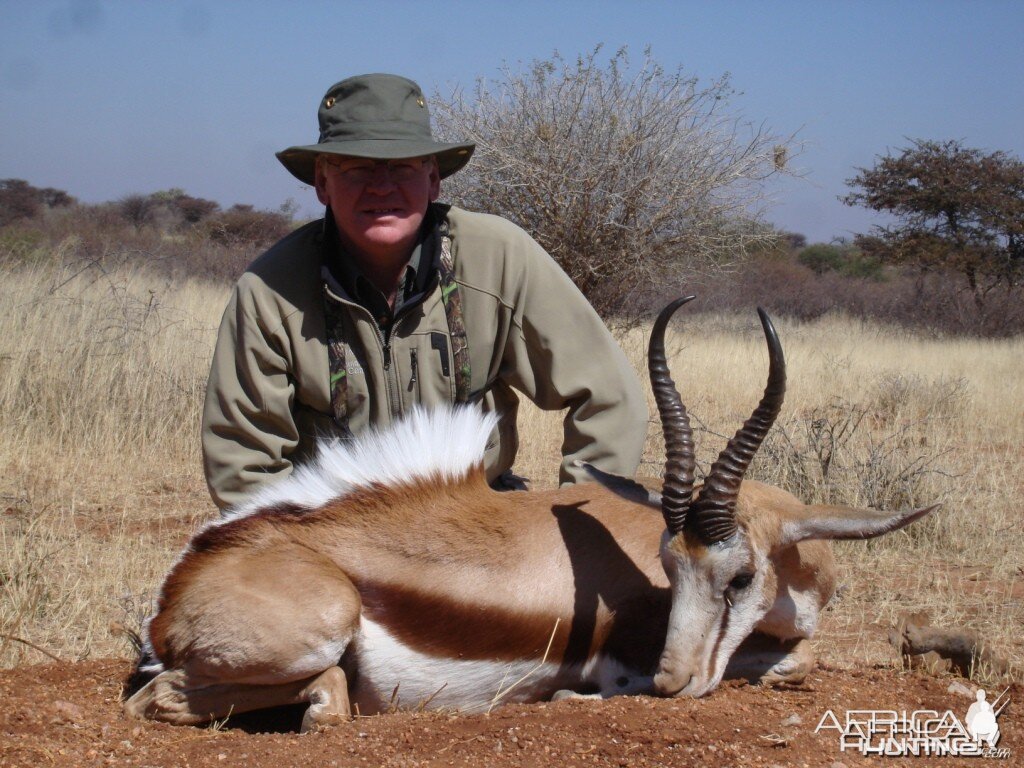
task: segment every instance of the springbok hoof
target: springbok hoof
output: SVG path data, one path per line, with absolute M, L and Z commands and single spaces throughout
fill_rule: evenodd
M 551 698 L 551 702 L 572 699 L 597 699 L 601 698 L 599 693 L 583 694 L 575 691 L 564 689 L 555 692 Z
M 300 729 L 300 733 L 314 732 L 329 729 L 341 724 L 349 722 L 352 716 L 336 713 L 314 713 L 311 706 L 304 714 Z

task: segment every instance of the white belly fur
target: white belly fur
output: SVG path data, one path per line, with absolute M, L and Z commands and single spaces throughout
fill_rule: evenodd
M 361 714 L 373 714 L 394 707 L 404 709 L 450 709 L 465 712 L 486 711 L 493 706 L 513 702 L 529 702 L 547 699 L 556 689 L 577 687 L 602 665 L 598 660 L 564 669 L 557 664 L 542 663 L 541 659 L 506 661 L 466 660 L 434 657 L 420 653 L 404 645 L 379 625 L 363 616 L 353 651 L 358 673 L 351 695 Z

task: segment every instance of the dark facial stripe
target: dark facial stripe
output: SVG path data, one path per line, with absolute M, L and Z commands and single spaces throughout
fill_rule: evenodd
M 716 661 L 728 627 L 731 611 L 731 607 L 729 603 L 725 601 L 722 618 L 709 659 L 708 667 L 705 671 L 705 680 L 711 680 L 716 666 Z

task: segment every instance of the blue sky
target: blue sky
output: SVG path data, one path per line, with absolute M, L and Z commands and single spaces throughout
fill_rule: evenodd
M 413 77 L 428 94 L 496 75 L 500 66 L 548 57 L 555 50 L 570 58 L 603 42 L 608 53 L 627 45 L 637 61 L 648 44 L 656 61 L 708 81 L 728 72 L 737 91 L 732 110 L 783 135 L 797 131 L 806 148 L 796 162 L 805 178 L 774 184 L 770 221 L 817 241 L 867 230 L 877 217 L 837 202 L 854 170 L 911 138 L 960 139 L 970 146 L 1024 154 L 1024 2 L 1013 1 L 847 2 L 515 2 L 242 2 L 238 0 L 0 0 L 0 178 L 21 177 L 36 185 L 59 187 L 90 203 L 173 187 L 229 205 L 240 201 L 271 209 L 292 197 L 307 215 L 317 212 L 315 196 L 280 167 L 272 153 L 287 146 L 316 141 L 316 105 L 330 83 L 360 72 L 389 71 Z

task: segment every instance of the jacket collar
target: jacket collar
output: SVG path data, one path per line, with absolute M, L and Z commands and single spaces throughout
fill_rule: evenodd
M 389 308 L 385 297 L 363 274 L 354 260 L 341 244 L 336 223 L 330 208 L 326 207 L 321 232 L 322 263 L 327 274 L 331 279 L 327 281 L 332 290 L 347 298 L 364 307 L 383 325 L 406 306 L 419 303 L 433 287 L 437 276 L 437 268 L 449 205 L 431 204 L 428 208 L 417 242 L 411 255 L 393 313 Z

